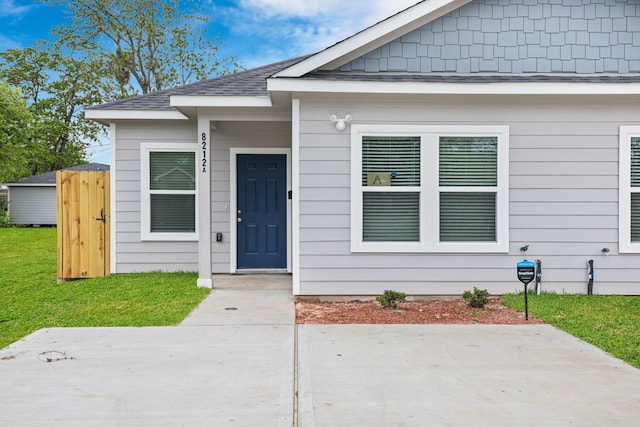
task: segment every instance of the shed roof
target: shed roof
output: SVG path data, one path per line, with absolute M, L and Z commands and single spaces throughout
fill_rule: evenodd
M 35 175 L 23 178 L 17 181 L 5 183 L 8 186 L 56 186 L 56 171 L 52 171 L 43 174 Z M 59 171 L 107 171 L 111 168 L 109 165 L 97 163 L 90 163 L 86 164 L 80 165 L 62 169 Z

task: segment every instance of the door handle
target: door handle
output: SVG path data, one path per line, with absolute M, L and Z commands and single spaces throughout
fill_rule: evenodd
M 242 222 L 242 218 L 240 217 L 238 217 L 237 220 L 238 223 L 241 223 Z

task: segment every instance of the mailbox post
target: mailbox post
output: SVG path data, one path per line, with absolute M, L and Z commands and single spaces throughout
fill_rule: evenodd
M 516 264 L 517 272 L 517 276 L 520 281 L 524 284 L 525 306 L 525 319 L 528 320 L 528 295 L 527 286 L 535 277 L 535 264 L 532 262 L 525 259 L 521 261 Z

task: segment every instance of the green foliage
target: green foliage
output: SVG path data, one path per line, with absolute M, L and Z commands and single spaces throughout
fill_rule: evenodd
M 528 295 L 529 314 L 542 320 L 583 340 L 596 346 L 636 367 L 640 368 L 640 304 L 640 298 L 635 296 L 587 295 L 543 293 L 539 295 L 533 294 Z M 524 312 L 524 293 L 504 295 L 502 299 L 506 306 L 519 310 Z
M 385 290 L 382 295 L 377 296 L 376 299 L 384 308 L 389 308 L 398 309 L 400 303 L 405 302 L 406 294 L 401 292 L 390 290 Z
M 8 214 L 6 210 L 0 210 L 0 228 L 5 228 L 9 226 L 9 218 Z
M 473 292 L 468 290 L 463 292 L 462 298 L 468 302 L 469 306 L 476 308 L 482 308 L 489 302 L 488 298 L 490 293 L 485 289 L 481 290 L 474 286 Z
M 170 273 L 124 274 L 92 279 L 88 279 L 56 283 L 56 271 L 57 241 L 55 228 L 0 228 L 0 253 L 2 257 L 0 264 L 0 293 L 2 300 L 0 307 L 0 348 L 5 346 L 40 328 L 51 327 L 136 326 L 154 326 L 175 325 L 182 321 L 207 294 L 209 290 L 195 287 L 196 273 Z
M 9 182 L 29 174 L 27 163 L 29 156 L 24 153 L 31 151 L 29 136 L 29 127 L 33 120 L 33 117 L 18 89 L 0 80 L 0 183 Z M 6 207 L 0 211 L 5 211 Z
M 100 55 L 104 60 L 110 73 L 110 79 L 119 89 L 121 98 L 138 93 L 146 93 L 207 78 L 215 74 L 226 74 L 239 68 L 234 58 L 217 56 L 219 41 L 209 36 L 205 27 L 210 18 L 198 3 L 190 1 L 170 0 L 41 0 L 45 4 L 66 5 L 68 23 L 55 27 L 54 32 L 62 44 L 75 51 L 90 52 Z
M 9 49 L 0 53 L 0 77 L 14 88 L 19 88 L 20 100 L 26 111 L 22 113 L 22 128 L 13 127 L 8 134 L 10 139 L 22 142 L 11 151 L 18 160 L 14 163 L 14 168 L 8 171 L 6 181 L 15 180 L 28 175 L 43 173 L 58 169 L 83 163 L 88 142 L 96 140 L 101 133 L 101 126 L 94 122 L 84 119 L 83 107 L 102 102 L 104 90 L 100 82 L 103 76 L 102 65 L 97 59 L 88 57 L 75 58 L 61 53 L 59 46 L 38 41 L 33 47 L 21 49 Z

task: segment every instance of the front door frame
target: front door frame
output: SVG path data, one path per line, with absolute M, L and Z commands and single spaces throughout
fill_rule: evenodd
M 280 154 L 286 156 L 287 179 L 286 188 L 287 193 L 291 192 L 292 185 L 291 148 L 268 148 L 246 147 L 230 147 L 230 206 L 229 212 L 230 230 L 230 273 L 235 273 L 238 271 L 237 264 L 237 164 L 237 156 L 241 154 Z M 292 272 L 292 200 L 287 197 L 287 269 L 288 274 Z

